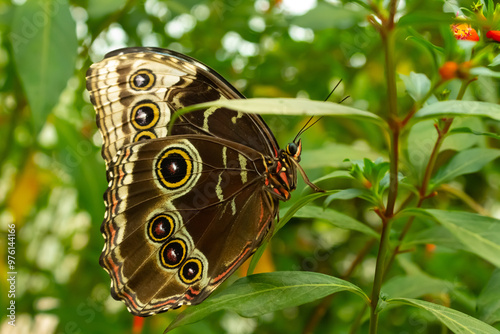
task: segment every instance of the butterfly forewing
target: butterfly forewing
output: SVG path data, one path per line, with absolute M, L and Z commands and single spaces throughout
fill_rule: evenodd
M 87 88 L 97 112 L 97 124 L 103 136 L 103 156 L 108 163 L 121 147 L 132 142 L 167 136 L 167 125 L 173 113 L 177 110 L 194 104 L 225 99 L 244 98 L 241 94 L 218 74 L 196 60 L 173 51 L 153 48 L 129 48 L 113 51 L 104 60 L 91 66 L 87 74 Z M 276 155 L 278 146 L 274 137 L 259 115 L 247 114 L 223 108 L 211 108 L 186 114 L 177 121 L 171 135 L 184 134 L 205 134 L 230 140 L 253 148 L 262 153 Z

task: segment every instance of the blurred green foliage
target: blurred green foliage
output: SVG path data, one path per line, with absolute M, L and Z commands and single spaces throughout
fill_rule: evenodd
M 95 114 L 85 88 L 85 73 L 90 64 L 101 60 L 106 52 L 124 46 L 158 46 L 183 52 L 214 68 L 248 97 L 299 97 L 323 101 L 338 82 L 343 81 L 328 100 L 336 103 L 348 96 L 343 105 L 369 111 L 391 122 L 390 101 L 396 101 L 403 127 L 399 139 L 399 189 L 395 208 L 420 207 L 441 210 L 415 210 L 393 217 L 387 237 L 390 257 L 379 307 L 391 310 L 380 313 L 379 332 L 446 333 L 446 327 L 430 314 L 440 315 L 441 309 L 416 298 L 444 305 L 500 328 L 500 280 L 499 269 L 500 229 L 499 220 L 471 214 L 500 217 L 499 129 L 500 73 L 499 43 L 485 38 L 486 30 L 500 30 L 500 6 L 492 1 L 480 1 L 487 24 L 472 10 L 473 1 L 400 0 L 395 16 L 393 61 L 397 96 L 391 96 L 388 85 L 380 18 L 392 15 L 383 1 L 332 1 L 225 0 L 209 1 L 179 0 L 115 1 L 20 0 L 0 2 L 0 221 L 1 333 L 131 333 L 135 321 L 122 304 L 109 296 L 109 277 L 97 263 L 104 242 L 99 230 L 104 210 L 102 195 L 106 188 L 104 163 L 100 156 L 100 136 L 95 125 Z M 301 210 L 270 242 L 271 258 L 264 268 L 280 271 L 314 271 L 342 278 L 361 288 L 367 295 L 371 292 L 379 245 L 382 211 L 389 187 L 390 135 L 371 123 L 345 118 L 325 117 L 303 136 L 302 164 L 311 180 L 318 179 L 321 187 L 331 191 L 327 200 Z M 198 323 L 177 329 L 174 333 L 292 333 L 313 331 L 319 333 L 368 332 L 369 311 L 360 297 L 345 291 L 327 298 L 246 319 L 231 311 L 218 312 Z M 290 141 L 304 124 L 305 117 L 266 115 L 265 119 L 282 145 Z M 457 12 L 468 18 L 481 37 L 479 42 L 457 41 L 450 28 Z M 4 313 L 10 302 L 7 272 L 16 270 L 16 327 L 9 326 Z M 161 333 L 180 311 L 173 311 L 144 320 L 143 333 Z M 443 103 L 431 109 L 438 100 L 485 101 L 484 110 L 477 112 L 458 102 L 448 107 L 459 116 L 451 125 L 449 114 L 440 114 Z M 15 269 L 8 268 L 8 224 L 15 224 Z M 302 180 L 291 201 L 283 205 L 283 214 L 302 198 Z M 442 81 L 444 64 L 457 64 L 451 79 Z M 446 137 L 433 157 L 436 140 Z M 468 213 L 446 214 L 445 210 L 459 210 Z M 405 232 L 409 217 L 415 222 Z M 318 209 L 328 206 L 323 217 Z M 461 332 L 444 321 L 452 331 Z M 434 159 L 428 174 L 425 168 Z M 418 307 L 400 307 L 401 303 Z

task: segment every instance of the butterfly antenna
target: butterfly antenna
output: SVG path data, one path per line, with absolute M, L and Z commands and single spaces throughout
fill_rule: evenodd
M 334 91 L 335 91 L 342 81 L 342 79 L 339 80 L 339 81 L 331 91 L 327 97 L 324 101 L 328 101 L 329 97 L 330 98 Z
M 311 116 L 305 124 L 299 131 L 295 137 L 293 141 L 294 142 L 306 131 L 317 123 L 323 116 L 320 117 L 315 121 L 311 124 L 309 124 L 312 120 L 314 117 L 315 116 Z M 338 87 L 342 81 L 342 79 L 339 80 L 339 81 L 331 91 L 328 95 L 324 101 L 328 101 L 328 100 L 331 96 L 333 93 Z M 350 96 L 345 97 L 340 103 L 342 102 Z
M 343 102 L 349 98 L 351 97 L 349 95 L 343 98 L 343 99 L 339 101 L 339 104 Z
M 315 116 L 311 116 L 299 131 L 295 137 L 293 141 L 295 143 L 296 141 L 300 136 L 306 129 L 308 125 L 314 117 Z

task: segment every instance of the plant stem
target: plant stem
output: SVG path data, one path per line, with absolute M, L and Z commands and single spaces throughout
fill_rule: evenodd
M 398 190 L 398 171 L 399 149 L 400 121 L 398 117 L 396 77 L 394 53 L 395 53 L 394 40 L 394 32 L 391 18 L 389 21 L 389 27 L 385 27 L 386 29 L 381 32 L 383 44 L 385 52 L 385 66 L 387 86 L 388 112 L 388 120 L 389 126 L 392 132 L 391 141 L 390 174 L 390 182 L 389 191 L 385 215 L 388 218 L 392 218 L 394 211 L 394 207 Z M 391 7 L 396 6 L 396 4 L 392 4 Z M 390 3 L 395 3 L 398 1 L 393 1 Z
M 315 309 L 312 315 L 304 329 L 302 333 L 305 334 L 309 334 L 313 333 L 320 320 L 323 318 L 329 306 L 336 295 L 335 293 L 324 298 L 321 302 Z M 372 237 L 364 246 L 358 254 L 347 270 L 340 278 L 347 280 L 369 252 L 377 239 Z M 368 304 L 364 304 L 365 306 Z
M 398 191 L 398 171 L 399 149 L 399 134 L 400 136 L 399 128 L 393 130 L 391 141 L 391 146 L 390 169 L 390 181 L 387 205 L 385 212 L 385 217 L 390 219 L 394 214 L 394 209 Z
M 380 295 L 380 290 L 383 282 L 385 271 L 385 261 L 389 240 L 390 228 L 397 196 L 398 188 L 399 140 L 401 125 L 398 115 L 396 78 L 395 47 L 394 17 L 396 13 L 398 0 L 391 0 L 389 4 L 389 17 L 385 20 L 381 18 L 384 23 L 381 27 L 380 31 L 385 55 L 385 67 L 387 86 L 388 116 L 387 119 L 391 131 L 390 178 L 390 182 L 387 203 L 384 212 L 380 211 L 379 214 L 382 220 L 382 227 L 380 243 L 378 252 L 372 291 L 370 309 L 370 325 L 369 333 L 373 334 L 377 333 L 378 323 L 378 306 Z
M 369 333 L 373 334 L 377 333 L 378 321 L 378 312 L 377 308 L 379 300 L 380 295 L 380 291 L 383 281 L 385 270 L 385 260 L 389 241 L 390 223 L 392 221 L 383 219 L 383 223 L 382 227 L 380 244 L 377 259 L 374 280 L 371 298 L 370 323 L 370 328 Z

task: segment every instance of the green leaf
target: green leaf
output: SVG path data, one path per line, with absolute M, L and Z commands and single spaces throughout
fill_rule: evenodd
M 479 296 L 477 300 L 477 307 L 479 318 L 487 323 L 492 324 L 500 321 L 500 269 L 497 268 L 493 273 L 489 281 Z
M 426 229 L 419 231 L 415 233 L 410 233 L 404 240 L 404 248 L 409 248 L 410 246 L 422 244 L 433 244 L 442 246 L 453 249 L 468 250 L 462 243 L 458 241 L 450 231 L 444 227 L 440 225 L 436 225 Z
M 349 216 L 329 208 L 324 209 L 317 206 L 310 205 L 301 208 L 294 216 L 300 218 L 311 218 L 320 219 L 328 222 L 335 226 L 340 228 L 353 230 L 358 231 L 378 238 L 378 233 L 371 228 L 355 219 Z
M 489 77 L 500 78 L 500 72 L 497 72 L 485 67 L 475 67 L 469 70 L 472 75 L 480 75 Z
M 343 170 L 337 170 L 333 172 L 332 172 L 321 177 L 313 181 L 314 184 L 328 180 L 332 180 L 337 178 L 348 179 L 353 179 L 352 175 L 347 171 Z
M 87 12 L 90 18 L 94 19 L 94 20 L 118 11 L 123 8 L 126 2 L 121 0 L 109 0 L 105 1 L 97 0 L 88 0 Z
M 416 214 L 431 218 L 438 222 L 452 233 L 465 247 L 468 251 L 475 254 L 496 266 L 500 268 L 500 220 L 493 218 L 467 212 L 459 211 L 450 211 L 431 209 L 408 209 L 403 211 L 404 214 Z
M 333 200 L 346 200 L 353 199 L 358 197 L 361 198 L 370 198 L 371 194 L 370 190 L 365 189 L 351 188 L 347 188 L 349 189 L 344 189 L 337 192 L 333 194 L 328 196 L 325 200 L 323 204 L 323 207 L 327 207 Z
M 498 65 L 500 65 L 500 54 L 498 55 L 493 59 L 492 63 L 487 66 L 494 67 Z
M 500 331 L 499 331 L 483 322 L 468 315 L 444 306 L 428 302 L 415 299 L 403 298 L 395 298 L 385 301 L 388 303 L 393 303 L 404 304 L 417 307 L 427 311 L 434 315 L 434 316 L 452 331 L 457 334 L 500 334 Z
M 428 77 L 424 74 L 420 73 L 416 73 L 412 71 L 409 76 L 401 74 L 399 75 L 401 79 L 405 84 L 406 90 L 411 97 L 416 101 L 420 101 L 425 97 L 431 86 L 431 82 Z
M 279 219 L 273 232 L 275 234 L 290 220 L 299 209 L 311 202 L 317 199 L 329 195 L 335 191 L 329 191 L 327 192 L 313 193 L 302 197 L 294 203 L 291 207 L 284 209 L 280 210 L 280 212 L 285 214 Z M 248 272 L 252 273 L 261 257 L 264 251 L 268 244 L 269 240 L 265 240 L 252 257 L 249 267 Z
M 401 17 L 398 22 L 398 26 L 417 25 L 425 25 L 434 26 L 440 24 L 450 24 L 455 21 L 454 16 L 449 13 L 422 11 L 410 11 L 409 13 Z
M 490 137 L 495 139 L 500 140 L 500 135 L 499 135 L 495 133 L 486 132 L 476 131 L 467 127 L 461 127 L 459 128 L 451 129 L 450 134 L 456 134 L 465 133 L 472 134 L 480 136 L 485 136 Z
M 414 170 L 411 174 L 415 175 L 420 183 L 422 178 L 431 153 L 437 138 L 437 132 L 433 125 L 435 123 L 431 120 L 428 120 L 415 124 L 410 128 L 407 141 L 407 154 L 409 163 L 409 167 Z
M 414 170 L 413 174 L 417 176 L 417 180 L 421 181 L 431 153 L 437 139 L 437 132 L 434 126 L 434 120 L 425 120 L 415 124 L 410 129 L 407 142 L 408 149 L 407 154 L 410 165 L 409 167 Z M 461 151 L 478 144 L 479 137 L 471 136 L 467 134 L 455 134 L 457 135 L 447 137 L 441 146 L 439 151 L 450 150 Z M 464 118 L 455 119 L 452 125 L 452 130 L 449 132 L 454 132 L 453 128 L 462 124 L 466 124 L 470 127 L 477 129 L 482 129 L 482 124 L 481 120 L 475 117 L 462 117 Z
M 212 107 L 223 107 L 247 113 L 260 114 L 287 115 L 303 115 L 332 116 L 367 121 L 371 122 L 385 128 L 386 124 L 380 117 L 373 113 L 335 103 L 329 102 L 316 101 L 298 98 L 252 98 L 248 99 L 241 99 L 221 100 L 198 104 L 183 108 L 175 113 L 172 118 L 169 124 L 174 124 L 175 119 L 184 114 L 195 110 L 206 109 Z
M 335 277 L 313 272 L 276 272 L 252 275 L 238 280 L 219 294 L 198 305 L 189 307 L 183 312 L 171 323 L 166 332 L 183 325 L 198 321 L 219 310 L 232 310 L 245 317 L 254 317 L 279 310 L 308 303 L 340 291 L 350 291 L 360 296 L 368 303 L 368 298 L 362 290 L 353 284 Z
M 391 297 L 417 298 L 430 294 L 437 294 L 447 292 L 453 290 L 453 285 L 452 283 L 425 275 L 414 275 L 410 276 L 397 276 L 392 278 L 382 286 L 382 292 Z
M 430 52 L 432 56 L 433 64 L 435 69 L 439 68 L 440 64 L 442 63 L 442 59 L 444 55 L 444 51 L 443 47 L 436 46 L 423 36 L 416 30 L 408 26 L 407 31 L 408 29 L 408 35 L 407 40 L 413 41 L 420 45 Z
M 479 171 L 487 164 L 500 156 L 500 150 L 484 148 L 474 148 L 462 151 L 457 154 L 450 160 L 448 164 L 440 168 L 432 180 L 431 183 L 435 186 L 454 180 L 457 177 L 461 175 L 473 173 Z
M 274 234 L 280 229 L 294 216 L 297 211 L 309 203 L 319 198 L 327 196 L 336 192 L 337 191 L 326 191 L 319 193 L 313 193 L 302 197 L 294 203 L 291 207 L 281 210 L 281 213 L 285 213 L 277 225 Z
M 413 118 L 418 121 L 430 118 L 454 117 L 463 116 L 469 116 L 488 117 L 496 120 L 500 120 L 500 105 L 486 102 L 468 101 L 455 101 L 443 101 L 428 105 L 418 111 Z
M 65 88 L 69 79 L 73 75 L 77 53 L 76 25 L 72 18 L 67 1 L 52 1 L 48 0 L 40 1 L 29 0 L 17 9 L 13 18 L 12 31 L 10 35 L 15 60 L 15 64 L 28 99 L 36 133 L 40 131 L 44 124 L 48 115 L 59 100 L 59 96 Z
M 315 30 L 332 29 L 347 29 L 364 20 L 368 14 L 367 11 L 360 7 L 355 10 L 334 6 L 331 4 L 320 2 L 317 6 L 305 14 L 291 19 L 291 23 L 303 27 Z
M 248 267 L 246 275 L 251 275 L 253 274 L 258 263 L 268 245 L 269 241 L 267 238 L 259 247 L 255 253 L 253 254 Z

